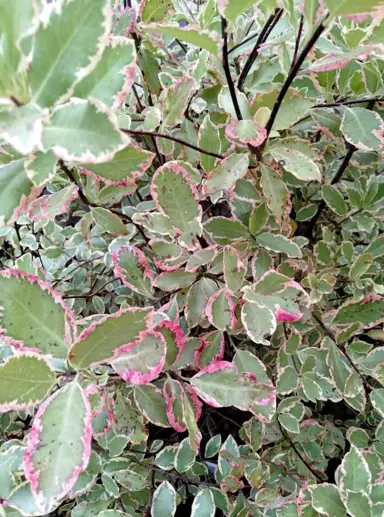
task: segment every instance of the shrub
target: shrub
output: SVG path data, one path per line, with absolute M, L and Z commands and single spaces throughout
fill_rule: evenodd
M 384 331 L 383 140 L 383 8 L 379 0 L 332 1 L 216 0 L 144 0 L 138 8 L 104 0 L 1 0 L 0 165 L 0 515 L 9 516 L 57 515 L 114 517 L 118 515 L 164 517 L 176 515 L 245 517 L 382 516 L 384 509 Z

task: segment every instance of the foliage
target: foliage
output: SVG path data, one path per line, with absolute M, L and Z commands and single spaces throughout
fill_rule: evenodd
M 384 510 L 384 350 L 383 95 L 383 6 L 381 0 L 258 0 L 142 0 L 140 5 L 107 0 L 0 0 L 0 513 L 2 517 L 57 515 L 115 517 L 227 516 L 308 517 L 382 517 Z

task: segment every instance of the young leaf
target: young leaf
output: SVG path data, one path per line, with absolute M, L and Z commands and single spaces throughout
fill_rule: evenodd
M 176 510 L 176 492 L 172 485 L 167 481 L 163 481 L 157 488 L 154 493 L 153 497 L 153 501 L 151 509 L 151 517 L 174 517 Z
M 251 120 L 241 120 L 239 121 L 232 119 L 229 125 L 226 126 L 225 132 L 226 138 L 238 146 L 245 148 L 249 145 L 256 147 L 259 147 L 264 141 L 267 135 L 266 129 L 255 122 Z
M 224 246 L 223 263 L 223 267 L 224 277 L 226 284 L 227 288 L 233 293 L 239 290 L 243 285 L 246 272 L 246 268 L 243 262 L 240 257 L 238 251 L 234 247 L 230 246 Z
M 302 253 L 298 245 L 293 241 L 282 235 L 278 234 L 273 234 L 269 232 L 260 233 L 256 238 L 257 243 L 262 246 L 268 250 L 273 251 L 277 253 L 283 253 L 290 257 L 294 258 L 297 257 L 301 259 Z
M 41 15 L 42 21 L 34 38 L 33 55 L 31 70 L 31 91 L 33 101 L 43 107 L 50 107 L 64 97 L 69 97 L 75 82 L 84 77 L 91 71 L 98 61 L 107 42 L 107 37 L 111 28 L 112 14 L 109 0 L 77 0 L 73 1 L 61 0 L 52 5 L 46 4 Z M 78 30 L 81 26 L 86 23 L 87 30 Z
M 152 297 L 152 288 L 151 286 L 154 279 L 154 274 L 150 268 L 149 261 L 141 250 L 134 246 L 123 246 L 116 249 L 112 257 L 114 265 L 114 273 L 117 278 L 120 278 L 125 285 L 134 291 L 140 294 L 148 297 Z
M 262 231 L 267 222 L 269 218 L 269 212 L 267 207 L 264 202 L 253 209 L 249 219 L 249 230 L 252 235 L 256 235 Z
M 204 318 L 206 305 L 209 299 L 218 289 L 217 284 L 212 280 L 208 278 L 202 278 L 191 286 L 187 294 L 186 311 L 185 317 L 190 328 L 197 326 Z
M 201 216 L 201 209 L 198 203 L 198 194 L 195 187 L 191 182 L 188 174 L 186 170 L 179 166 L 171 165 L 166 164 L 158 169 L 152 179 L 151 190 L 152 197 L 160 211 L 169 217 L 174 227 L 183 232 L 187 231 L 190 221 Z
M 30 482 L 33 495 L 40 510 L 45 514 L 50 513 L 55 507 L 58 501 L 64 497 L 71 489 L 75 483 L 79 474 L 87 467 L 91 451 L 92 428 L 91 423 L 91 409 L 87 398 L 82 389 L 74 380 L 56 392 L 41 405 L 34 418 L 27 442 L 27 450 L 24 457 L 24 469 L 26 478 Z
M 0 335 L 3 340 L 16 348 L 23 350 L 31 350 L 51 355 L 56 358 L 66 358 L 69 344 L 72 340 L 74 329 L 74 316 L 69 308 L 57 293 L 51 288 L 49 284 L 42 281 L 37 277 L 15 269 L 5 269 L 0 274 L 0 290 L 1 322 Z
M 94 221 L 102 230 L 115 236 L 124 235 L 129 235 L 129 229 L 122 221 L 119 217 L 108 210 L 100 207 L 92 208 L 91 214 Z
M 8 358 L 4 364 L 0 365 L 0 412 L 4 412 L 12 410 L 16 411 L 28 409 L 32 407 L 42 400 L 48 395 L 56 381 L 56 376 L 45 359 L 32 353 L 25 352 Z
M 96 105 L 94 101 L 73 98 L 68 103 L 57 106 L 52 112 L 49 125 L 45 125 L 42 138 L 44 150 L 52 150 L 55 155 L 65 161 L 85 163 L 101 163 L 113 159 L 115 154 L 129 143 L 129 138 L 118 130 L 117 120 L 113 114 L 102 110 L 100 105 Z
M 77 341 L 75 341 L 69 351 L 69 359 L 71 364 L 74 368 L 81 369 L 86 368 L 93 364 L 102 364 L 110 361 L 118 348 L 128 343 L 134 343 L 140 336 L 142 332 L 148 330 L 150 326 L 152 318 L 152 308 L 129 307 L 113 314 L 104 316 L 103 318 L 93 323 L 81 333 Z
M 206 308 L 206 314 L 211 324 L 218 329 L 223 331 L 229 328 L 234 328 L 237 322 L 237 320 L 234 314 L 235 306 L 232 296 L 226 289 L 220 289 L 213 294 L 209 299 Z
M 159 332 L 151 331 L 142 334 L 140 338 L 135 342 L 124 345 L 115 350 L 113 358 L 111 360 L 111 365 L 122 379 L 133 384 L 148 384 L 157 377 L 164 367 L 166 355 L 166 343 L 163 336 Z
M 290 202 L 288 190 L 285 184 L 278 173 L 272 168 L 262 164 L 261 167 L 261 185 L 268 206 L 275 218 L 279 223 L 286 218 L 290 210 Z
M 273 334 L 276 329 L 276 320 L 274 315 L 270 309 L 265 306 L 255 302 L 247 302 L 242 306 L 241 315 L 241 319 L 248 336 L 256 343 L 260 343 L 267 346 L 271 343 L 265 339 L 265 337 Z
M 331 185 L 323 185 L 322 192 L 324 200 L 331 209 L 336 213 L 341 216 L 346 215 L 348 211 L 348 207 L 342 195 L 339 190 L 335 187 Z
M 201 49 L 204 49 L 214 55 L 218 55 L 220 50 L 220 42 L 219 35 L 214 31 L 208 31 L 202 30 L 198 27 L 190 25 L 186 27 L 179 27 L 178 25 L 164 24 L 151 24 L 144 27 L 144 30 L 152 32 L 159 32 L 167 36 L 184 41 Z
M 194 85 L 193 79 L 186 75 L 173 85 L 167 88 L 163 105 L 162 120 L 161 128 L 169 127 L 173 127 L 180 122 L 181 117 L 185 110 Z

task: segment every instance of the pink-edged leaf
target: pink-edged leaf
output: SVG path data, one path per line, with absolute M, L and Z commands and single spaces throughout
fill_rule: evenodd
M 240 147 L 246 148 L 249 145 L 256 147 L 260 146 L 264 141 L 267 135 L 266 129 L 262 126 L 251 120 L 241 120 L 239 121 L 232 119 L 229 125 L 226 126 L 225 130 L 225 134 L 228 140 Z
M 275 388 L 264 383 L 258 383 L 254 375 L 249 373 L 240 373 L 234 363 L 223 361 L 219 361 L 210 365 L 202 370 L 190 379 L 190 383 L 200 397 L 209 405 L 215 407 L 228 407 L 233 406 L 245 411 L 251 411 L 257 414 L 257 406 L 266 407 L 276 402 Z
M 362 60 L 373 54 L 383 55 L 384 49 L 384 44 L 370 44 L 368 45 L 362 46 L 345 53 L 330 53 L 317 60 L 311 65 L 310 70 L 314 72 L 320 72 L 341 69 L 348 65 L 351 61 Z
M 58 215 L 68 212 L 71 201 L 75 200 L 78 196 L 78 186 L 72 184 L 67 187 L 51 195 L 45 195 L 40 197 L 31 203 L 28 210 L 28 218 L 34 221 L 53 220 Z
M 194 359 L 196 363 L 200 368 L 204 368 L 212 363 L 214 363 L 222 360 L 224 356 L 225 347 L 224 334 L 220 331 L 214 331 L 201 337 L 200 340 L 201 346 L 195 351 L 194 355 Z
M 115 352 L 111 364 L 120 377 L 127 382 L 140 385 L 149 383 L 158 377 L 165 364 L 167 348 L 165 339 L 160 332 L 150 330 L 142 335 L 136 342 L 130 343 L 119 348 Z
M 166 413 L 169 421 L 172 427 L 178 432 L 184 432 L 186 428 L 181 400 L 181 394 L 183 390 L 181 383 L 178 381 L 168 378 L 164 384 L 163 389 L 163 393 L 166 403 Z
M 165 428 L 169 428 L 170 426 L 166 412 L 166 403 L 162 391 L 157 386 L 150 384 L 145 385 L 135 386 L 134 395 L 135 402 L 139 410 L 147 420 L 157 426 Z
M 376 295 L 367 295 L 357 302 L 353 300 L 342 305 L 337 311 L 333 319 L 333 323 L 339 325 L 349 325 L 357 322 L 360 324 L 360 328 L 371 328 L 378 325 L 384 321 L 384 297 Z
M 165 340 L 167 349 L 166 356 L 165 367 L 171 367 L 174 362 L 179 359 L 185 347 L 185 335 L 183 330 L 181 326 L 176 323 L 172 321 L 164 320 L 157 325 L 154 329 L 162 334 Z
M 49 393 L 56 382 L 56 377 L 47 360 L 33 352 L 25 352 L 10 357 L 6 359 L 5 363 L 0 365 L 0 413 L 10 411 L 17 411 L 29 409 L 45 398 Z
M 120 347 L 127 344 L 135 342 L 144 334 L 148 331 L 152 324 L 153 310 L 151 307 L 131 307 L 121 310 L 113 314 L 105 316 L 99 320 L 94 322 L 80 334 L 79 338 L 73 344 L 69 352 L 69 359 L 72 366 L 78 369 L 86 368 L 92 365 L 103 364 L 109 362 L 113 359 L 115 351 Z
M 155 155 L 130 142 L 129 146 L 116 153 L 112 160 L 96 164 L 85 163 L 79 169 L 82 174 L 88 175 L 93 177 L 99 182 L 101 181 L 107 185 L 126 186 L 133 185 L 138 178 L 140 178 L 151 165 Z
M 198 202 L 199 196 L 196 187 L 191 181 L 188 173 L 185 169 L 178 165 L 165 164 L 157 170 L 152 179 L 150 190 L 152 198 L 155 202 L 157 207 L 160 212 L 168 216 L 173 226 L 182 232 L 187 231 L 191 221 L 197 218 L 200 219 L 202 214 L 202 210 Z
M 123 246 L 116 249 L 112 257 L 114 265 L 114 273 L 117 278 L 120 278 L 125 285 L 137 293 L 147 296 L 151 296 L 152 288 L 152 283 L 154 280 L 154 275 L 150 267 L 149 261 L 141 250 L 134 246 Z
M 220 289 L 211 296 L 208 301 L 205 312 L 210 323 L 218 329 L 223 331 L 229 328 L 234 328 L 237 323 L 237 319 L 235 315 L 235 304 L 232 296 L 227 289 Z
M 41 405 L 34 418 L 27 442 L 27 450 L 24 456 L 24 470 L 26 478 L 31 484 L 31 489 L 37 504 L 44 515 L 49 514 L 55 507 L 58 501 L 67 495 L 75 483 L 79 474 L 87 467 L 91 452 L 92 427 L 91 420 L 91 409 L 88 400 L 79 384 L 74 381 L 65 386 L 55 393 Z
M 76 336 L 75 316 L 59 294 L 52 288 L 48 282 L 43 281 L 38 277 L 17 269 L 7 269 L 0 272 L 0 338 L 10 345 L 20 350 L 28 350 L 50 355 L 57 358 L 66 358 L 69 345 Z

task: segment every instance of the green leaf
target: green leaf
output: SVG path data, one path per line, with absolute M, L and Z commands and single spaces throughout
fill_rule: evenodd
M 175 490 L 171 484 L 167 481 L 163 481 L 157 488 L 154 493 L 153 497 L 153 501 L 151 511 L 151 517 L 174 517 L 176 510 L 176 494 Z
M 377 389 L 373 389 L 370 394 L 371 403 L 378 413 L 384 418 L 384 388 L 379 388 Z
M 74 326 L 74 317 L 69 308 L 56 292 L 51 289 L 49 285 L 41 281 L 37 277 L 29 275 L 22 270 L 9 269 L 0 273 L 0 305 L 2 309 L 0 317 L 2 339 L 13 346 L 20 349 L 33 349 L 57 358 L 66 358 L 69 344 L 72 339 L 72 333 Z
M 208 488 L 204 488 L 198 492 L 193 501 L 191 513 L 191 517 L 214 517 L 216 509 L 214 502 L 213 496 L 211 492 Z
M 208 300 L 218 289 L 217 284 L 212 280 L 208 278 L 203 278 L 192 285 L 188 292 L 186 306 L 185 317 L 190 328 L 197 326 L 205 318 L 205 310 Z
M 32 492 L 41 511 L 47 514 L 51 512 L 57 504 L 71 489 L 75 483 L 80 472 L 86 469 L 90 457 L 92 432 L 91 421 L 91 410 L 87 399 L 81 387 L 74 381 L 53 394 L 49 399 L 42 404 L 34 418 L 27 444 L 27 450 L 24 457 L 24 468 L 26 478 L 31 482 Z
M 278 417 L 279 422 L 289 433 L 298 434 L 300 433 L 300 429 L 299 422 L 295 416 L 287 413 L 283 413 L 285 414 L 279 414 Z
M 224 2 L 218 2 L 217 6 L 219 11 L 221 15 L 229 21 L 234 23 L 239 15 L 244 14 L 248 9 L 254 5 L 254 2 L 251 0 L 228 0 Z
M 235 364 L 240 372 L 244 373 L 248 372 L 254 374 L 258 381 L 267 384 L 272 385 L 272 383 L 266 372 L 266 368 L 262 361 L 252 353 L 245 350 L 237 350 L 235 355 L 233 359 L 234 364 Z
M 198 194 L 191 182 L 188 174 L 186 170 L 179 166 L 166 164 L 158 169 L 152 179 L 151 191 L 152 197 L 160 211 L 169 217 L 173 226 L 184 232 L 188 230 L 189 223 L 194 219 L 201 217 L 201 209 L 198 203 Z
M 345 14 L 354 14 L 370 12 L 376 7 L 380 5 L 380 0 L 341 0 L 336 3 L 332 0 L 325 0 L 325 4 L 330 11 L 330 16 L 334 17 Z
M 40 194 L 41 189 L 36 189 L 27 175 L 24 166 L 24 159 L 19 159 L 4 165 L 0 165 L 0 227 L 13 222 L 21 215 L 26 206 Z
M 221 245 L 227 245 L 243 239 L 250 240 L 250 235 L 247 227 L 240 222 L 235 220 L 222 217 L 213 217 L 204 224 L 204 230 L 211 237 L 213 241 Z
M 359 322 L 362 328 L 370 328 L 376 326 L 383 320 L 384 302 L 384 298 L 374 295 L 363 298 L 360 302 L 348 302 L 341 306 L 336 313 L 333 320 L 333 323 L 338 324 L 348 324 L 356 322 Z
M 74 89 L 73 96 L 85 99 L 89 98 L 98 100 L 107 106 L 115 108 L 123 103 L 133 83 L 136 72 L 136 66 L 135 62 L 136 56 L 134 42 L 126 37 L 114 36 L 110 36 L 109 41 L 99 61 L 90 73 L 77 83 Z
M 233 328 L 236 323 L 236 319 L 234 315 L 234 302 L 229 292 L 225 289 L 218 289 L 209 299 L 205 310 L 210 323 L 216 328 L 223 331 L 229 328 Z
M 121 246 L 114 251 L 112 258 L 114 265 L 114 272 L 116 277 L 121 279 L 122 283 L 134 291 L 144 296 L 148 297 L 152 297 L 152 284 L 154 277 L 154 275 L 150 267 L 149 261 L 141 250 L 134 246 Z
M 43 146 L 45 151 L 51 149 L 56 156 L 66 161 L 85 163 L 101 163 L 113 159 L 115 153 L 127 145 L 129 139 L 118 130 L 117 119 L 110 113 L 104 112 L 94 102 L 73 98 L 70 102 L 60 105 L 53 110 L 49 125 L 45 126 L 43 132 Z
M 341 130 L 346 140 L 351 144 L 364 151 L 375 150 L 381 150 L 384 144 L 383 137 L 384 124 L 379 114 L 370 110 L 363 108 L 351 108 L 345 107 L 341 125 Z
M 191 384 L 202 399 L 209 405 L 216 407 L 227 407 L 234 406 L 244 411 L 253 411 L 253 407 L 262 405 L 265 406 L 272 404 L 275 399 L 273 388 L 262 383 L 257 383 L 254 379 L 245 374 L 239 373 L 236 366 L 232 363 L 225 361 L 219 361 L 202 370 L 193 377 L 189 379 Z
M 289 194 L 285 184 L 278 173 L 270 167 L 263 164 L 261 166 L 261 186 L 268 206 L 274 216 L 279 223 L 284 219 L 290 209 L 289 198 Z
M 165 400 L 161 390 L 151 384 L 140 386 L 135 386 L 134 393 L 135 401 L 138 408 L 145 418 L 155 425 L 162 427 L 170 427 L 166 413 L 166 409 Z
M 252 235 L 256 235 L 260 233 L 266 224 L 269 218 L 269 212 L 266 204 L 262 203 L 254 208 L 251 213 L 249 220 L 249 230 Z
M 329 207 L 337 214 L 341 216 L 346 215 L 348 211 L 348 207 L 339 189 L 331 185 L 323 185 L 322 190 L 323 199 Z
M 11 356 L 4 364 L 0 365 L 0 412 L 4 412 L 12 410 L 16 411 L 27 409 L 35 405 L 47 396 L 56 382 L 56 378 L 54 373 L 45 359 L 36 355 L 29 353 L 22 353 L 18 355 Z
M 198 146 L 203 149 L 207 151 L 216 153 L 220 155 L 221 149 L 221 141 L 219 131 L 218 129 L 211 121 L 209 113 L 208 113 L 201 124 L 199 130 Z M 214 168 L 217 161 L 217 158 L 208 155 L 204 153 L 200 153 L 200 160 L 203 167 L 206 173 L 208 173 Z
M 80 168 L 80 172 L 90 175 L 93 172 L 97 179 L 101 179 L 105 184 L 110 185 L 125 186 L 134 184 L 135 180 L 141 177 L 151 165 L 155 155 L 131 143 L 131 144 L 115 154 L 112 160 L 108 160 L 104 162 L 95 164 L 82 164 L 82 168 Z
M 144 27 L 144 30 L 151 32 L 159 32 L 164 35 L 175 39 L 179 39 L 183 41 L 199 48 L 204 49 L 214 55 L 218 55 L 220 51 L 220 39 L 218 34 L 214 31 L 208 31 L 202 30 L 198 27 L 191 25 L 184 27 L 179 27 L 178 25 L 164 24 L 151 24 Z
M 41 147 L 41 140 L 43 124 L 43 120 L 47 113 L 34 104 L 28 104 L 15 108 L 12 110 L 0 110 L 0 137 L 13 146 L 16 150 L 22 154 L 26 154 L 30 153 L 38 147 Z
M 168 292 L 181 288 L 185 288 L 190 286 L 197 278 L 197 274 L 188 272 L 183 269 L 179 269 L 179 270 L 163 273 L 157 276 L 157 277 L 153 283 L 153 286 Z
M 123 235 L 128 235 L 129 231 L 127 227 L 121 220 L 119 217 L 108 210 L 100 207 L 92 208 L 92 216 L 95 223 L 104 231 L 111 234 L 116 236 Z
M 355 492 L 347 490 L 347 494 L 345 500 L 345 504 L 349 514 L 352 517 L 372 517 L 372 504 L 370 499 L 368 495 L 362 491 L 355 491 Z
M 298 376 L 295 370 L 291 365 L 287 365 L 279 371 L 277 380 L 276 385 L 278 394 L 286 395 L 290 393 L 295 390 L 296 390 L 298 382 Z
M 286 254 L 289 258 L 301 258 L 302 253 L 298 245 L 293 241 L 282 235 L 278 234 L 273 234 L 269 232 L 265 232 L 258 235 L 256 238 L 257 243 L 267 249 L 276 253 L 282 253 Z
M 92 364 L 103 363 L 107 362 L 112 359 L 114 352 L 120 347 L 125 344 L 134 342 L 138 339 L 141 333 L 149 328 L 152 315 L 152 308 L 131 307 L 113 314 L 105 316 L 99 321 L 92 323 L 90 327 L 84 330 L 72 346 L 69 352 L 69 357 L 71 365 L 78 369 L 86 368 Z
M 194 82 L 192 78 L 187 75 L 184 75 L 173 85 L 166 89 L 166 91 L 163 105 L 162 118 L 162 123 L 161 128 L 169 127 L 173 127 L 181 121 L 182 116 L 186 109 L 188 104 L 188 101 L 194 87 Z
M 204 454 L 205 458 L 211 458 L 217 455 L 220 449 L 222 441 L 221 436 L 222 435 L 218 434 L 209 439 L 205 447 L 205 452 Z
M 308 487 L 311 494 L 313 508 L 319 513 L 328 517 L 346 517 L 346 510 L 341 500 L 336 486 L 328 483 L 324 483 L 320 485 Z
M 223 269 L 224 277 L 226 284 L 227 288 L 233 293 L 237 291 L 242 287 L 244 283 L 244 279 L 246 272 L 246 268 L 238 252 L 234 247 L 230 246 L 225 246 L 223 256 Z
M 62 0 L 51 6 L 46 4 L 42 16 L 44 22 L 40 24 L 34 39 L 32 64 L 30 77 L 32 100 L 43 107 L 49 107 L 64 97 L 69 97 L 75 82 L 84 77 L 93 69 L 99 59 L 107 41 L 107 37 L 111 27 L 112 12 L 109 0 L 78 0 L 72 1 Z
M 143 0 L 140 7 L 140 13 L 141 19 L 144 23 L 162 21 L 173 9 L 173 5 L 172 1 L 162 0 Z
M 175 467 L 178 472 L 182 473 L 188 471 L 192 467 L 195 462 L 196 458 L 196 454 L 192 449 L 188 438 L 184 438 L 180 443 L 175 457 Z
M 291 173 L 298 179 L 304 181 L 322 181 L 321 173 L 317 164 L 300 151 L 283 147 L 271 147 L 269 151 L 275 161 L 284 167 L 284 169 Z
M 206 195 L 216 195 L 221 192 L 219 191 L 232 189 L 237 180 L 244 177 L 248 171 L 249 159 L 248 154 L 238 154 L 234 153 L 220 161 L 217 167 L 213 169 L 204 181 L 203 192 Z
M 251 302 L 247 302 L 242 306 L 241 315 L 241 319 L 248 336 L 256 343 L 260 343 L 266 346 L 270 345 L 269 341 L 264 338 L 274 333 L 276 329 L 276 320 L 272 311 L 265 306 L 258 303 Z
M 50 151 L 46 152 L 42 152 L 38 151 L 28 156 L 25 162 L 25 170 L 28 177 L 36 187 L 42 187 L 54 178 L 56 171 L 57 157 Z
M 353 445 L 351 445 L 350 451 L 345 455 L 341 464 L 339 480 L 340 488 L 341 493 L 344 499 L 347 491 L 354 491 L 356 492 L 361 491 L 367 494 L 371 493 L 371 473 L 367 463 L 362 452 Z

